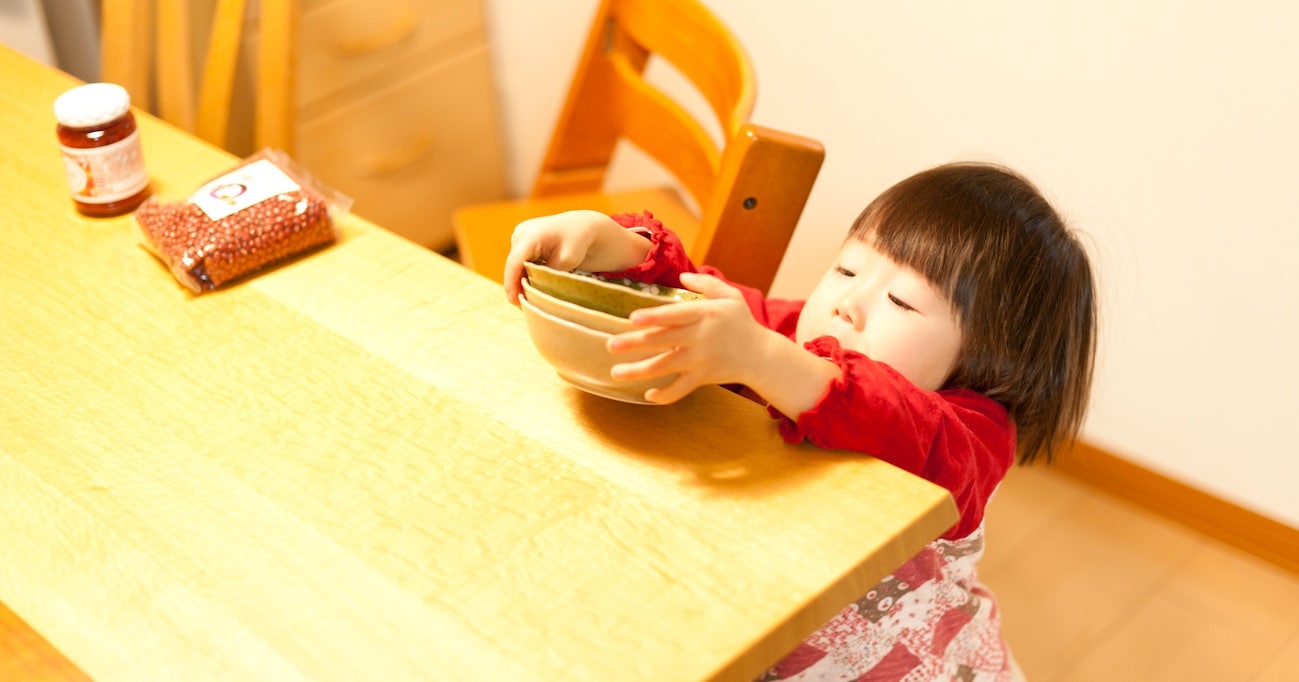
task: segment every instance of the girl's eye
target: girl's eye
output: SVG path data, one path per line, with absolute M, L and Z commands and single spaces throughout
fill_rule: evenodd
M 888 299 L 895 305 L 905 310 L 910 311 L 914 311 L 915 309 L 904 301 L 891 294 L 888 294 Z
M 855 272 L 836 264 L 834 270 L 838 275 L 851 278 L 851 277 L 855 277 Z

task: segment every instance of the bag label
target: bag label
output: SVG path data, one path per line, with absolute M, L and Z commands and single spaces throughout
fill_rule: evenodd
M 285 173 L 269 159 L 262 159 L 234 170 L 200 187 L 190 198 L 190 202 L 196 205 L 212 220 L 216 221 L 275 196 L 300 190 L 300 185 Z

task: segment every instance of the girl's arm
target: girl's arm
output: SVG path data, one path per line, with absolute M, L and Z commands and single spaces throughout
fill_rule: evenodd
M 527 220 L 516 226 L 511 238 L 511 250 L 507 257 L 503 277 L 506 294 L 511 303 L 517 305 L 526 261 L 539 261 L 558 270 L 616 271 L 631 268 L 644 261 L 651 248 L 651 242 L 639 233 L 628 230 L 604 214 L 594 211 L 580 210 Z
M 1015 459 L 1015 430 L 1005 408 L 988 397 L 966 389 L 946 389 L 936 392 L 920 389 L 891 368 L 854 351 L 842 349 L 832 337 L 821 337 L 805 345 L 809 351 L 835 363 L 842 375 L 812 409 L 799 413 L 784 413 L 768 408 L 779 421 L 781 436 L 791 444 L 805 441 L 822 448 L 867 453 L 946 488 L 954 497 L 961 519 L 944 537 L 951 539 L 967 536 L 982 522 L 985 505 Z
M 837 373 L 833 365 L 798 346 L 791 338 L 802 302 L 768 300 L 758 290 L 726 282 L 718 270 L 691 262 L 678 238 L 648 212 L 613 215 L 612 219 L 623 227 L 647 238 L 651 249 L 642 261 L 623 270 L 602 272 L 607 276 L 693 289 L 708 296 L 708 301 L 689 303 L 689 307 L 667 306 L 635 313 L 632 320 L 643 328 L 610 343 L 612 351 L 651 347 L 664 352 L 644 362 L 626 364 L 615 369 L 616 377 L 628 379 L 671 373 L 684 374 L 675 384 L 651 394 L 648 399 L 664 403 L 676 401 L 697 387 L 706 383 L 743 384 L 787 413 L 796 414 L 813 405 Z M 721 340 L 717 343 L 700 343 L 705 335 Z
M 799 414 L 814 407 L 840 373 L 837 365 L 808 351 L 784 335 L 757 322 L 739 289 L 709 274 L 680 273 L 681 284 L 708 297 L 707 301 L 696 301 L 637 310 L 630 319 L 639 329 L 613 337 L 608 344 L 611 351 L 654 350 L 661 353 L 643 361 L 616 365 L 612 375 L 617 379 L 632 380 L 679 373 L 678 379 L 666 387 L 649 391 L 645 398 L 658 403 L 675 402 L 703 384 L 745 384 L 783 414 Z

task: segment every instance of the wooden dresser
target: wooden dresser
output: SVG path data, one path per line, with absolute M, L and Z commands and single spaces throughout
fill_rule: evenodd
M 301 0 L 298 93 L 298 150 L 295 157 L 325 182 L 354 198 L 353 211 L 428 248 L 444 250 L 453 246 L 450 212 L 459 205 L 503 198 L 504 188 L 499 123 L 481 0 Z M 232 151 L 243 156 L 251 152 L 251 114 L 232 124 Z M 245 65 L 253 65 L 257 29 L 250 25 L 243 57 Z M 250 83 L 241 83 L 235 105 L 250 113 Z

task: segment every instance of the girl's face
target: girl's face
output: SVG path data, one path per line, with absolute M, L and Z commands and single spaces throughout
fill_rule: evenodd
M 822 336 L 835 337 L 843 348 L 856 351 L 890 366 L 916 385 L 929 391 L 940 388 L 955 367 L 962 341 L 959 319 L 952 306 L 930 282 L 916 271 L 898 264 L 863 240 L 849 239 L 843 244 L 834 266 L 824 275 L 806 302 L 797 325 L 796 338 L 800 344 Z

